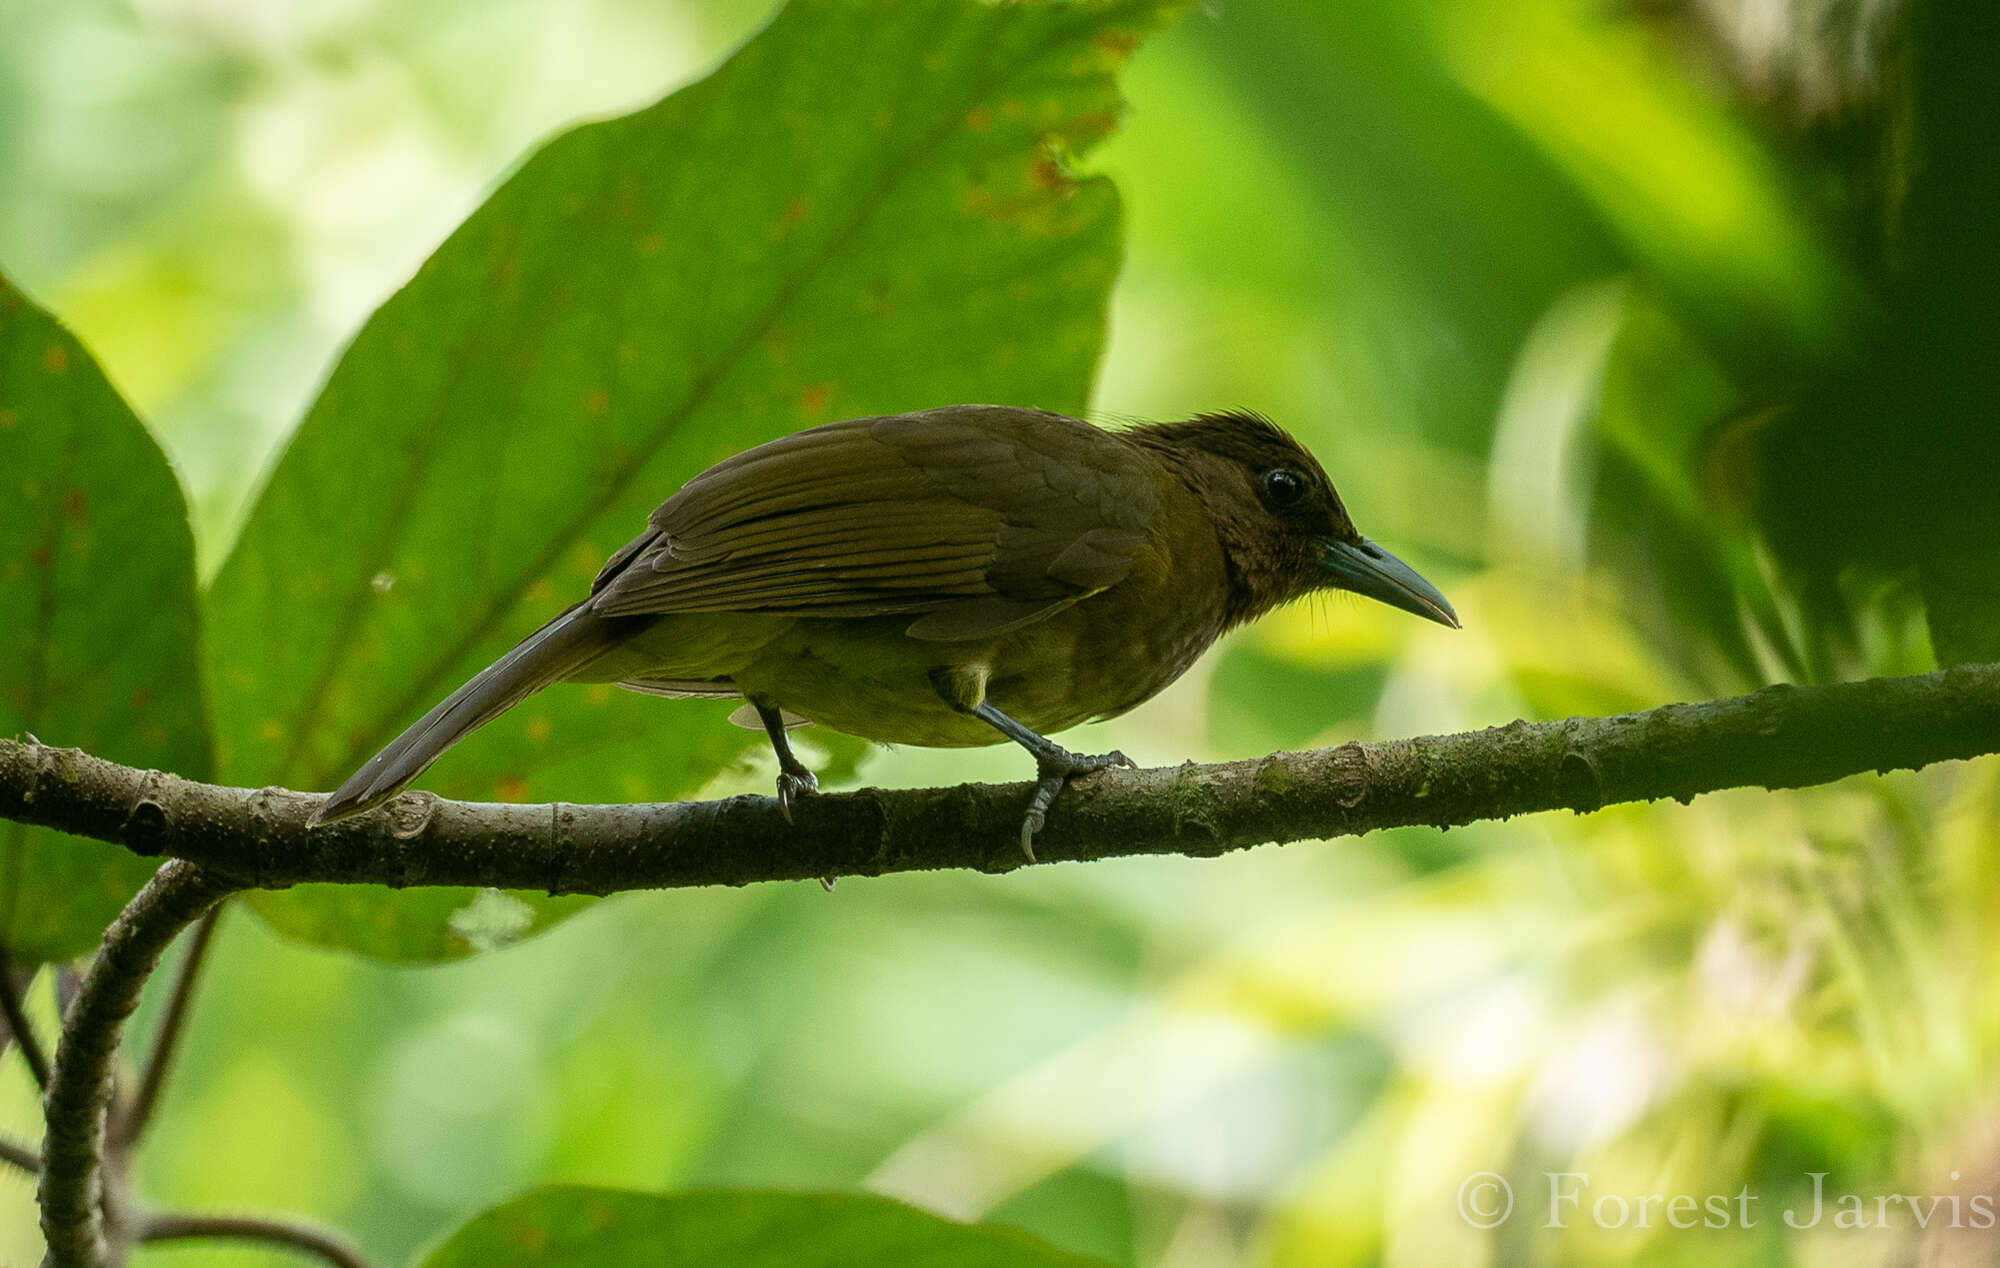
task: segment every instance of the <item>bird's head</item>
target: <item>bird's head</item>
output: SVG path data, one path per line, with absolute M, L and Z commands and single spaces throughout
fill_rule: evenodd
M 1134 438 L 1160 453 L 1208 506 L 1229 559 L 1238 591 L 1231 622 L 1248 620 L 1289 601 L 1326 588 L 1350 591 L 1457 629 L 1460 623 L 1445 596 L 1409 566 L 1358 533 L 1334 487 L 1315 458 L 1288 434 L 1258 414 L 1231 412 L 1140 428 Z

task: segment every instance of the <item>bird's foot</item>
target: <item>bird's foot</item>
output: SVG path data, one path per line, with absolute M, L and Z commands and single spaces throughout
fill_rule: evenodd
M 1048 751 L 1037 753 L 1038 781 L 1022 824 L 1020 838 L 1023 853 L 1030 862 L 1037 861 L 1033 846 L 1034 837 L 1045 825 L 1047 813 L 1057 795 L 1071 777 L 1117 767 L 1135 768 L 1136 764 L 1118 749 L 1104 754 L 1077 754 L 1050 743 Z
M 781 811 L 788 824 L 793 822 L 793 804 L 795 799 L 816 794 L 818 787 L 816 776 L 811 771 L 801 766 L 781 770 L 776 779 L 777 794 Z

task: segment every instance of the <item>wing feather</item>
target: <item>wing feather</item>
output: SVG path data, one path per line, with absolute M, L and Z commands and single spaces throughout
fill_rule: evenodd
M 1126 576 L 1160 504 L 1150 460 L 1123 439 L 1071 418 L 985 405 L 837 422 L 775 441 L 726 460 L 698 476 L 654 511 L 650 531 L 623 548 L 600 574 L 590 603 L 604 617 L 728 611 L 826 617 L 913 615 L 912 635 L 940 639 L 978 639 L 1032 621 Z

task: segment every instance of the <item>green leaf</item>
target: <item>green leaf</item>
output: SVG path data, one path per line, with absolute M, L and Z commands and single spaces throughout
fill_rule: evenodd
M 182 492 L 162 453 L 75 338 L 0 278 L 0 632 L 0 734 L 32 733 L 51 745 L 73 745 L 113 760 L 206 779 L 211 750 L 199 681 L 193 547 Z M 9 822 L 0 826 L 0 942 L 21 959 L 52 960 L 88 951 L 155 865 L 120 848 Z
M 1959 545 L 1940 541 L 1923 557 L 1920 578 L 1934 653 L 1938 665 L 2000 662 L 2000 565 L 1994 561 L 1991 539 Z
M 506 1268 L 510 1265 L 563 1265 L 567 1268 L 645 1264 L 655 1268 L 844 1268 L 864 1264 L 892 1264 L 900 1268 L 1101 1268 L 1101 1262 L 1058 1251 L 1020 1231 L 1001 1227 L 960 1225 L 884 1198 L 855 1195 L 720 1192 L 662 1195 L 580 1187 L 542 1189 L 474 1218 L 422 1261 L 423 1268 Z
M 1804 673 L 1755 558 L 1735 483 L 1744 477 L 1714 445 L 1719 421 L 1740 404 L 1741 391 L 1718 361 L 1671 311 L 1643 292 L 1632 295 L 1607 363 L 1596 424 L 1607 448 L 1594 508 L 1595 557 L 1618 570 L 1627 587 L 1630 617 L 1651 634 L 1654 646 L 1689 678 L 1719 694 L 1761 684 L 1766 676 L 1744 631 L 1744 616 L 1755 622 L 1767 645 L 1796 675 Z
M 219 762 L 231 782 L 328 789 L 435 701 L 585 590 L 599 566 L 682 481 L 734 451 L 823 420 L 969 400 L 1076 409 L 1085 403 L 1118 256 L 1119 204 L 1108 180 L 1074 175 L 1068 160 L 1110 132 L 1122 107 L 1111 72 L 1170 6 L 1162 1 L 1005 5 L 799 0 L 709 78 L 637 114 L 569 132 L 529 160 L 362 329 L 279 464 L 210 594 L 211 621 L 233 635 L 211 645 Z M 440 762 L 425 785 L 453 797 L 584 801 L 686 796 L 738 758 L 755 737 L 725 724 L 726 705 L 644 699 L 604 687 L 556 687 L 501 718 Z M 384 897 L 360 919 L 332 912 L 322 890 L 262 897 L 258 908 L 281 929 L 375 954 L 416 959 L 466 950 L 437 916 L 466 897 Z

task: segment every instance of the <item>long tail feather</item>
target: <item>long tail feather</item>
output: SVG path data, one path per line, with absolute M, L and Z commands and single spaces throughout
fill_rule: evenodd
M 360 814 L 390 800 L 459 740 L 538 690 L 574 672 L 613 643 L 612 624 L 577 605 L 557 616 L 443 700 L 363 765 L 315 811 L 307 826 L 330 822 Z

